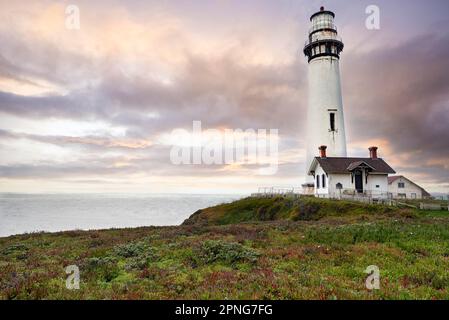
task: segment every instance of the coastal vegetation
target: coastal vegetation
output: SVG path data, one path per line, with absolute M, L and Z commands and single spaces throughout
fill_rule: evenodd
M 198 211 L 180 226 L 25 234 L 0 239 L 0 299 L 449 299 L 449 212 L 436 212 L 303 197 L 299 199 L 275 198 L 263 199 L 249 198 Z M 380 290 L 368 290 L 365 285 L 367 266 L 378 266 L 380 273 Z M 74 264 L 80 269 L 80 289 L 70 290 L 66 286 L 67 275 L 64 268 Z

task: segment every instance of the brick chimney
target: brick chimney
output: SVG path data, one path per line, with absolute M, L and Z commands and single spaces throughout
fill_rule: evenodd
M 373 146 L 369 148 L 370 156 L 371 159 L 377 159 L 377 153 L 378 147 Z
M 323 145 L 319 147 L 320 153 L 320 157 L 322 158 L 326 158 L 326 152 L 327 146 Z

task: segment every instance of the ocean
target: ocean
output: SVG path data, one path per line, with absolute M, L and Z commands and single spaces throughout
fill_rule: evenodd
M 194 212 L 199 209 L 235 200 L 244 197 L 240 195 L 196 195 L 174 194 L 84 194 L 0 194 L 0 237 L 18 234 L 43 231 L 52 232 L 71 230 L 84 230 L 149 226 L 160 226 L 179 225 Z

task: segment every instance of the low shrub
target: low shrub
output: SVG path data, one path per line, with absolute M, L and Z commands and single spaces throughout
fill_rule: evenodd
M 2 254 L 4 255 L 17 254 L 26 253 L 29 249 L 26 245 L 18 243 L 17 244 L 13 244 L 7 247 L 3 250 L 2 249 Z
M 200 249 L 199 256 L 204 263 L 223 262 L 227 264 L 233 265 L 239 262 L 249 262 L 253 263 L 256 262 L 259 256 L 259 253 L 253 249 L 234 242 L 227 242 L 219 240 L 209 240 L 204 242 Z
M 132 269 L 144 270 L 150 263 L 156 261 L 158 257 L 157 256 L 153 248 L 148 248 L 145 252 L 144 254 L 128 259 L 125 268 L 129 270 Z
M 28 258 L 29 249 L 26 245 L 18 243 L 19 244 L 13 244 L 7 247 L 3 250 L 1 252 L 2 255 L 7 256 L 20 260 L 24 260 Z
M 136 243 L 131 243 L 119 246 L 114 249 L 114 253 L 118 256 L 126 258 L 135 257 L 141 256 L 145 254 L 147 250 L 147 245 L 143 242 L 138 242 Z
M 449 287 L 449 276 L 438 273 L 434 271 L 430 271 L 426 272 L 422 272 L 415 274 L 407 276 L 408 280 L 415 285 L 422 286 L 430 286 L 437 290 L 442 290 Z
M 104 281 L 109 282 L 118 276 L 120 271 L 119 267 L 117 265 L 117 260 L 112 257 L 107 256 L 102 258 L 95 257 L 88 259 L 85 264 L 85 269 L 88 275 L 92 277 L 98 277 Z

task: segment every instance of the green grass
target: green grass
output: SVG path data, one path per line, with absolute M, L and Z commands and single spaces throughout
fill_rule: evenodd
M 174 227 L 154 227 L 92 231 L 76 231 L 56 233 L 40 233 L 0 238 L 0 299 L 449 299 L 449 215 L 422 211 L 307 198 L 302 200 L 274 199 L 246 199 L 204 210 L 187 221 L 185 225 Z M 79 266 L 81 273 L 81 290 L 68 290 L 65 286 L 65 267 L 72 264 Z M 381 290 L 370 291 L 365 288 L 365 269 L 371 265 L 377 265 L 380 270 Z
M 416 211 L 422 216 L 431 217 L 440 217 L 442 218 L 449 217 L 449 211 L 443 210 L 420 210 Z
M 183 223 L 185 225 L 199 224 L 220 225 L 233 224 L 245 222 L 285 220 L 291 220 L 295 221 L 304 220 L 318 220 L 324 217 L 328 217 L 333 216 L 337 217 L 348 216 L 359 217 L 365 215 L 414 215 L 415 212 L 409 209 L 403 209 L 387 206 L 365 204 L 357 202 L 322 199 L 311 197 L 302 197 L 298 199 L 278 197 L 279 198 L 252 198 L 250 197 L 230 203 L 216 206 L 198 211 Z
M 420 203 L 433 204 L 437 204 L 442 205 L 447 207 L 449 204 L 448 200 L 427 199 L 401 199 L 400 202 L 402 202 L 414 205 L 418 207 L 419 207 Z

